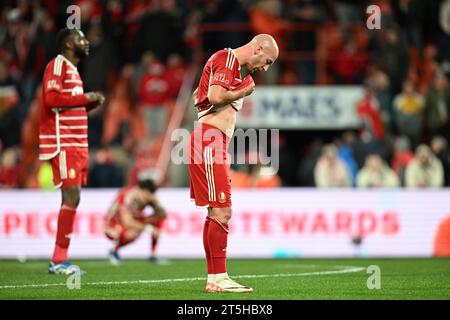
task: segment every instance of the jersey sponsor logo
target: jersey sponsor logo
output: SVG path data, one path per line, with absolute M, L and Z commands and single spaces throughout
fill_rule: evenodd
M 217 73 L 213 75 L 215 76 L 213 77 L 214 81 L 223 83 L 228 84 L 231 82 L 227 79 L 226 80 L 226 75 L 223 73 Z
M 49 80 L 47 83 L 47 88 L 49 89 L 53 89 L 60 90 L 60 85 L 55 81 L 57 80 Z

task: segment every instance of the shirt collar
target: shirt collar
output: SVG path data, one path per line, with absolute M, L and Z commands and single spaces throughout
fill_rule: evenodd
M 76 70 L 77 70 L 77 67 L 69 60 L 61 54 L 57 55 L 73 68 Z

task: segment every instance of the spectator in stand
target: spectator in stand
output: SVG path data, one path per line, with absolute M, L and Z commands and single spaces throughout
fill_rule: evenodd
M 338 155 L 340 159 L 344 162 L 347 168 L 351 175 L 352 186 L 355 186 L 356 182 L 356 177 L 358 170 L 358 166 L 354 156 L 355 150 L 354 151 L 355 142 L 356 138 L 354 133 L 349 131 L 344 133 L 341 138 L 341 142 L 339 143 L 338 150 Z
M 358 172 L 357 179 L 357 188 L 391 188 L 399 186 L 399 180 L 397 176 L 393 170 L 387 165 L 379 155 L 373 154 L 367 157 L 365 162 L 365 166 Z
M 132 126 L 132 110 L 130 83 L 130 78 L 134 68 L 130 65 L 126 65 L 123 69 L 112 93 L 110 97 L 110 100 L 104 116 L 104 123 L 102 139 L 102 144 L 107 145 L 115 144 L 122 145 L 123 143 L 125 132 L 130 130 Z
M 283 165 L 280 166 L 279 174 L 286 186 L 297 186 L 298 184 L 302 186 L 312 187 L 316 186 L 315 175 L 315 171 L 314 169 L 319 159 L 322 155 L 324 144 L 320 138 L 316 137 L 306 141 L 302 148 L 300 159 L 297 158 L 293 150 L 289 149 L 290 144 L 288 143 L 281 149 L 280 147 L 280 161 Z M 289 169 L 289 164 L 290 162 L 290 167 L 294 167 L 298 160 L 297 173 L 297 180 L 292 173 L 292 169 Z M 282 157 L 284 154 L 284 160 Z M 286 163 L 287 167 L 284 167 Z M 286 162 L 286 160 L 290 161 Z
M 438 158 L 434 156 L 428 145 L 419 145 L 416 150 L 415 157 L 411 161 L 406 169 L 406 187 L 413 188 L 435 188 L 442 187 L 444 182 L 444 173 L 442 164 Z
M 317 69 L 316 60 L 313 58 L 316 52 L 317 46 L 317 29 L 325 20 L 325 1 L 321 0 L 314 1 L 304 0 L 294 0 L 287 3 L 286 13 L 289 21 L 296 24 L 300 23 L 308 25 L 308 27 L 290 32 L 287 41 L 287 47 L 291 50 L 299 51 L 310 56 L 309 58 L 303 58 L 299 60 L 295 69 L 299 78 L 301 84 L 311 85 L 316 83 L 317 79 L 316 78 Z
M 24 68 L 24 75 L 21 82 L 23 94 L 23 100 L 21 104 L 21 122 L 25 118 L 34 97 L 36 88 L 42 78 L 46 62 L 52 59 L 57 53 L 54 30 L 54 22 L 49 15 L 44 9 L 40 8 L 36 10 L 33 16 L 33 20 L 30 27 L 29 35 L 30 43 Z
M 166 77 L 168 81 L 170 86 L 169 95 L 172 98 L 176 98 L 181 88 L 186 72 L 186 66 L 183 62 L 182 58 L 178 53 L 173 53 L 168 56 L 167 63 Z
M 406 79 L 407 77 L 409 66 L 409 54 L 405 43 L 400 40 L 397 28 L 390 28 L 386 30 L 385 37 L 385 43 L 379 47 L 380 49 L 377 55 L 378 59 L 377 65 L 389 76 L 391 83 L 391 92 L 392 96 L 400 92 L 402 84 Z
M 368 75 L 366 79 L 366 82 L 369 87 L 373 89 L 373 90 L 376 95 L 380 105 L 381 115 L 383 121 L 386 134 L 390 134 L 394 131 L 395 125 L 395 114 L 392 105 L 392 99 L 390 91 L 390 82 L 389 78 L 386 73 L 376 66 L 368 66 Z
M 448 84 L 448 80 L 443 73 L 437 73 L 434 78 L 433 85 L 430 89 L 426 98 L 425 107 L 426 122 L 429 136 L 433 136 L 439 134 L 445 137 L 450 137 L 450 89 Z
M 20 144 L 20 114 L 18 106 L 20 99 L 20 89 L 18 84 L 11 76 L 6 65 L 2 62 L 0 62 L 0 143 L 6 148 Z
M 362 48 L 358 48 L 355 39 L 350 35 L 345 41 L 342 47 L 331 60 L 331 69 L 334 75 L 335 84 L 359 84 L 363 82 L 363 78 L 368 62 L 368 56 L 366 51 Z
M 170 53 L 176 52 L 180 52 L 181 39 L 183 34 L 182 30 L 180 12 L 177 7 L 176 1 L 149 1 L 148 9 L 142 17 L 140 21 L 140 28 L 137 34 L 137 41 L 136 45 L 139 49 L 139 53 L 150 51 L 154 52 L 157 58 L 162 60 L 167 58 Z
M 416 92 L 413 83 L 409 81 L 405 81 L 403 85 L 403 91 L 394 98 L 393 104 L 396 111 L 396 120 L 398 133 L 402 135 L 406 135 L 411 141 L 413 148 L 419 144 L 422 132 L 422 114 L 424 106 L 424 99 L 420 94 Z
M 414 158 L 414 154 L 412 153 L 410 144 L 409 139 L 405 136 L 401 136 L 396 138 L 394 145 L 394 153 L 392 163 L 392 167 L 394 171 L 397 175 L 399 177 L 401 186 L 405 186 L 405 172 L 408 165 L 410 161 Z
M 116 52 L 113 45 L 109 39 L 105 37 L 104 31 L 100 23 L 92 24 L 87 34 L 87 38 L 89 42 L 90 51 L 89 56 L 83 64 L 82 73 L 86 90 L 93 91 L 101 91 L 103 92 L 108 91 L 109 87 L 108 85 L 112 78 L 115 77 L 115 70 L 118 68 Z
M 39 105 L 42 97 L 42 88 L 40 84 L 35 91 L 35 96 L 29 108 L 29 111 L 25 120 L 22 125 L 21 130 L 22 142 L 20 151 L 21 155 L 20 168 L 20 179 L 21 185 L 25 185 L 27 180 L 29 179 L 31 175 L 35 175 L 36 171 L 36 163 L 39 163 L 38 158 L 37 147 L 39 144 L 39 124 L 40 112 Z
M 134 69 L 130 81 L 132 93 L 133 102 L 137 102 L 139 99 L 139 85 L 141 80 L 143 76 L 147 74 L 148 72 L 149 65 L 153 62 L 157 60 L 153 52 L 149 51 L 145 51 L 140 58 L 138 62 L 134 64 Z
M 270 34 L 278 44 L 280 52 L 283 52 L 285 47 L 285 38 L 287 30 L 287 26 L 281 17 L 282 9 L 282 3 L 278 0 L 262 0 L 254 3 L 256 4 L 251 8 L 249 13 L 250 17 L 250 25 L 251 29 L 254 34 Z M 277 84 L 280 74 L 279 64 L 276 62 L 263 75 L 265 84 Z
M 450 186 L 450 154 L 448 146 L 448 142 L 444 137 L 440 136 L 435 136 L 431 141 L 430 145 L 433 153 L 441 162 L 443 165 L 445 186 Z
M 391 1 L 392 6 L 393 18 L 398 22 L 401 32 L 400 34 L 402 38 L 410 47 L 414 47 L 420 50 L 423 48 L 422 40 L 422 36 L 420 30 L 420 15 L 424 13 L 421 12 L 423 6 L 422 1 L 413 1 L 409 0 L 407 1 Z M 419 55 L 421 56 L 423 52 L 419 51 Z
M 139 89 L 140 107 L 147 126 L 147 138 L 151 137 L 152 138 L 161 137 L 163 134 L 166 126 L 168 114 L 166 103 L 170 96 L 170 84 L 165 73 L 165 67 L 160 61 L 154 61 L 149 64 L 147 73 L 140 79 Z
M 384 139 L 384 129 L 383 122 L 381 116 L 381 112 L 378 100 L 376 95 L 372 88 L 366 87 L 365 93 L 363 98 L 357 105 L 357 112 L 358 116 L 362 121 L 362 125 L 361 136 L 363 136 L 365 140 L 369 140 L 380 141 Z
M 384 143 L 385 136 L 384 129 L 379 102 L 372 88 L 367 86 L 362 100 L 357 104 L 357 113 L 362 123 L 360 130 L 360 136 L 356 144 L 357 152 L 355 155 L 359 167 L 363 167 L 366 157 L 370 154 L 376 154 L 385 155 L 386 152 Z
M 18 152 L 14 149 L 10 148 L 3 151 L 1 155 L 0 172 L 0 188 L 8 189 L 13 188 L 18 188 L 20 184 L 19 178 L 20 168 L 18 162 Z
M 100 0 L 78 0 L 74 2 L 76 3 L 75 4 L 80 7 L 81 15 L 81 21 L 83 25 L 86 25 L 93 21 L 98 21 L 100 18 L 102 10 L 102 4 Z
M 322 188 L 345 187 L 351 187 L 351 176 L 346 166 L 342 160 L 340 160 L 337 154 L 337 149 L 335 145 L 326 145 L 322 150 L 322 154 L 317 163 L 314 170 L 315 183 L 317 187 Z
M 425 46 L 425 47 L 423 60 L 419 62 L 418 68 L 420 71 L 420 75 L 415 83 L 418 83 L 419 92 L 424 95 L 426 95 L 431 83 L 432 83 L 434 78 L 437 74 L 441 72 L 438 65 L 436 61 L 437 55 L 437 48 L 434 44 L 430 43 Z
M 128 3 L 124 0 L 104 0 L 104 5 L 101 18 L 101 23 L 103 27 L 103 30 L 107 30 L 106 34 L 108 35 L 112 45 L 114 46 L 114 50 L 117 54 L 118 63 L 121 67 L 124 61 L 129 53 L 129 51 L 124 49 L 125 37 L 125 10 Z
M 120 187 L 124 185 L 124 181 L 123 177 L 122 170 L 115 165 L 113 161 L 111 152 L 108 147 L 103 147 L 96 150 L 94 156 L 94 161 L 90 169 L 89 177 L 89 187 L 96 188 L 109 188 Z

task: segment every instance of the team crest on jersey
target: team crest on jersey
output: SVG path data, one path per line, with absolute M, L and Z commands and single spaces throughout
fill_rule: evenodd
M 75 179 L 76 177 L 76 173 L 75 169 L 71 168 L 68 173 L 69 173 L 69 178 L 71 179 Z
M 226 201 L 226 197 L 225 192 L 220 192 L 219 195 L 219 201 L 220 203 L 224 203 Z
M 84 89 L 80 86 L 76 86 L 72 89 L 72 93 L 73 97 L 75 95 L 79 95 L 84 93 L 83 90 Z

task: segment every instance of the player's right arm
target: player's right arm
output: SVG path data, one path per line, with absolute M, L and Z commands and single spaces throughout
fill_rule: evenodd
M 220 85 L 211 85 L 208 92 L 208 99 L 211 104 L 216 106 L 216 105 L 220 106 L 229 104 L 239 99 L 249 95 L 254 92 L 255 85 L 250 75 L 247 75 L 242 84 L 238 88 L 234 90 L 230 90 Z
M 210 70 L 210 80 L 207 97 L 210 103 L 215 106 L 221 106 L 226 105 L 251 94 L 254 90 L 255 85 L 251 76 L 247 75 L 243 80 L 239 87 L 235 88 L 232 87 L 238 62 L 237 59 L 232 59 L 229 51 L 221 51 L 213 56 L 211 59 Z

